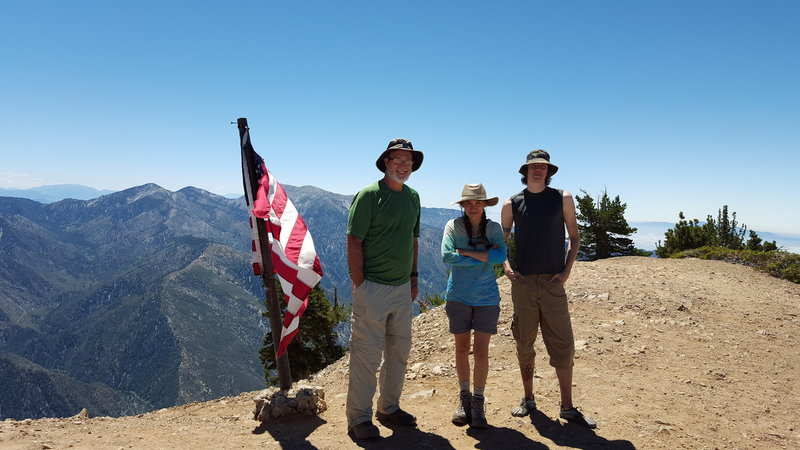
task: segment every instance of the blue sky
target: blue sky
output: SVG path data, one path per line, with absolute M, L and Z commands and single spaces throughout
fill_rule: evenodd
M 349 195 L 381 176 L 373 163 L 392 137 L 406 137 L 425 153 L 425 162 L 408 183 L 419 191 L 424 206 L 446 207 L 459 196 L 463 183 L 483 182 L 490 194 L 505 198 L 522 189 L 517 171 L 528 151 L 544 147 L 561 169 L 551 184 L 580 195 L 582 189 L 596 197 L 605 189 L 628 204 L 628 220 L 676 222 L 679 211 L 702 220 L 725 204 L 751 229 L 800 235 L 800 156 L 800 1 L 403 1 L 281 2 L 0 0 L 0 187 L 24 188 L 50 184 L 73 183 L 116 190 L 153 182 L 173 191 L 191 185 L 221 194 L 242 192 L 236 118 L 248 117 L 254 145 L 280 183 L 314 186 Z

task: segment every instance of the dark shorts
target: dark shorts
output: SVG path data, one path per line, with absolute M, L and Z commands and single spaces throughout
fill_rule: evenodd
M 500 310 L 499 305 L 483 306 L 473 306 L 467 305 L 458 301 L 447 301 L 445 308 L 447 316 L 449 320 L 449 331 L 453 334 L 460 334 L 467 333 L 471 330 L 491 334 L 497 334 L 497 326 Z

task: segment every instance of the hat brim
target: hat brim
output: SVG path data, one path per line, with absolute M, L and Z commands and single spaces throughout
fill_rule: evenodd
M 463 202 L 473 200 L 479 200 L 484 201 L 486 202 L 486 206 L 494 206 L 499 202 L 499 198 L 498 197 L 494 197 L 492 198 L 463 198 L 460 200 L 451 203 L 451 205 L 459 204 L 459 205 Z
M 547 160 L 543 158 L 537 158 L 529 161 L 521 166 L 519 170 L 519 174 L 525 175 L 527 172 L 527 166 L 531 164 L 542 163 L 550 165 L 548 172 L 548 176 L 554 175 L 558 170 L 558 166 L 551 163 Z
M 410 151 L 412 154 L 412 172 L 416 171 L 421 167 L 424 157 L 423 153 L 420 151 L 401 148 L 389 148 L 382 153 L 379 157 L 376 162 L 376 166 L 380 171 L 385 173 L 386 169 L 386 165 L 384 160 L 392 151 L 399 150 Z

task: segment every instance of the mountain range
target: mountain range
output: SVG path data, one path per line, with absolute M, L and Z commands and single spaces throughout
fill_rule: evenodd
M 264 294 L 250 267 L 248 215 L 243 199 L 229 199 L 190 186 L 173 193 L 152 183 L 86 200 L 66 199 L 46 204 L 24 198 L 0 197 L 0 376 L 1 380 L 0 419 L 70 416 L 85 408 L 93 415 L 121 415 L 235 394 L 264 387 L 263 368 L 257 355 L 268 326 L 261 314 Z M 308 224 L 325 272 L 322 284 L 331 299 L 349 303 L 349 286 L 345 250 L 346 215 L 352 197 L 333 194 L 314 187 L 283 186 Z M 420 244 L 420 292 L 442 293 L 447 269 L 440 261 L 439 250 L 443 225 L 458 212 L 454 210 L 423 208 Z

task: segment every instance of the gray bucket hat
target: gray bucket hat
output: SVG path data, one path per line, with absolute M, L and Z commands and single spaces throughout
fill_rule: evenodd
M 390 141 L 386 149 L 379 157 L 376 162 L 376 166 L 381 172 L 385 172 L 386 166 L 384 159 L 394 150 L 406 150 L 412 152 L 412 172 L 419 169 L 423 161 L 424 156 L 422 152 L 415 150 L 410 140 L 399 138 L 395 138 Z
M 526 159 L 526 163 L 521 166 L 519 170 L 519 174 L 525 175 L 527 172 L 527 166 L 531 164 L 538 163 L 542 163 L 550 165 L 548 175 L 551 176 L 555 174 L 558 170 L 558 167 L 550 162 L 550 155 L 546 151 L 541 149 L 537 149 L 532 151 L 528 154 Z
M 486 201 L 487 206 L 495 206 L 498 202 L 498 197 L 487 198 L 486 190 L 482 184 L 465 184 L 462 190 L 461 199 L 450 204 L 460 204 L 461 202 L 473 200 L 479 200 Z

